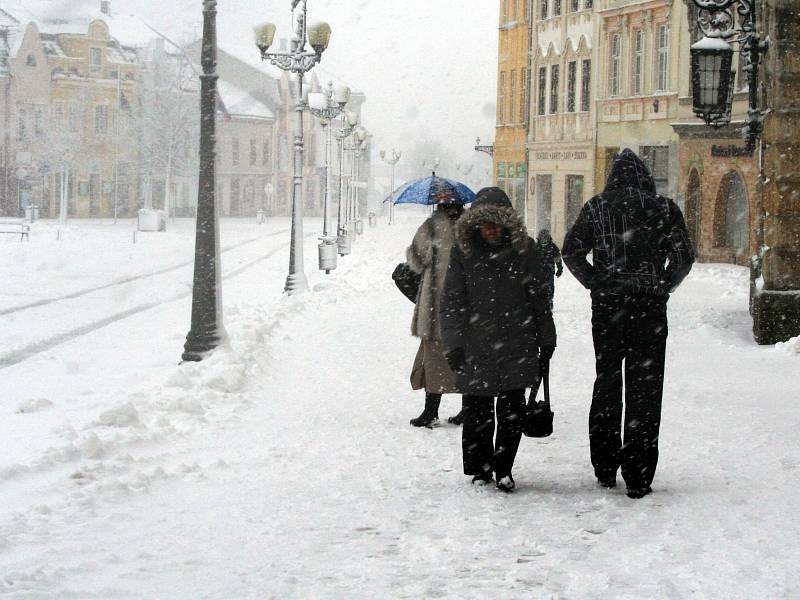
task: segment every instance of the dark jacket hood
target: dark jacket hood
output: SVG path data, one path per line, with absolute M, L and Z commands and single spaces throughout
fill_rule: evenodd
M 629 188 L 637 189 L 651 196 L 656 196 L 656 189 L 654 180 L 644 162 L 629 148 L 625 148 L 615 160 L 613 164 L 604 189 L 604 194 L 614 191 Z
M 465 255 L 469 255 L 477 248 L 478 244 L 476 237 L 479 224 L 489 222 L 500 224 L 505 228 L 511 247 L 519 253 L 525 252 L 528 248 L 528 235 L 523 219 L 513 207 L 505 192 L 498 188 L 484 188 L 478 192 L 470 208 L 461 216 L 456 225 L 456 240 L 460 249 Z

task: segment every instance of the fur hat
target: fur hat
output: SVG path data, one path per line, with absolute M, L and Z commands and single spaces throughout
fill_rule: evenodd
M 525 252 L 528 247 L 528 238 L 527 231 L 522 218 L 514 208 L 506 193 L 498 187 L 488 187 L 480 190 L 473 201 L 471 206 L 457 222 L 456 237 L 459 247 L 465 255 L 469 255 L 473 249 L 478 226 L 482 223 L 495 223 L 501 225 L 507 230 L 512 247 L 519 253 Z

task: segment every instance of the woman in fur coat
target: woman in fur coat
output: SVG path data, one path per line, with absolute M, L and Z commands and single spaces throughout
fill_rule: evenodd
M 520 441 L 525 410 L 525 388 L 532 387 L 538 379 L 540 363 L 550 360 L 556 344 L 556 334 L 539 256 L 534 240 L 529 238 L 522 219 L 512 206 L 506 194 L 500 188 L 483 188 L 477 195 L 470 209 L 459 219 L 456 229 L 456 247 L 452 250 L 440 307 L 441 332 L 447 360 L 456 375 L 456 384 L 463 395 L 464 418 L 462 440 L 464 473 L 473 476 L 473 483 L 484 484 L 491 482 L 494 474 L 498 489 L 509 492 L 515 488 L 512 469 Z M 497 431 L 495 439 L 495 412 L 497 419 Z
M 462 205 L 454 201 L 447 192 L 442 192 L 437 199 L 436 211 L 419 227 L 406 254 L 407 263 L 412 270 L 422 275 L 411 326 L 412 335 L 420 339 L 420 346 L 414 361 L 411 376 L 411 385 L 414 390 L 424 389 L 426 393 L 424 410 L 419 416 L 410 420 L 411 425 L 417 427 L 432 427 L 438 424 L 438 411 L 443 393 L 458 393 L 454 376 L 443 353 L 439 323 L 440 298 L 444 284 L 454 236 L 455 223 L 463 212 Z M 448 420 L 457 424 L 461 424 L 460 413 Z

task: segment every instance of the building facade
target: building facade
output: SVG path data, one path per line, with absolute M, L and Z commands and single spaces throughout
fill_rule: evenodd
M 595 133 L 594 89 L 595 85 L 593 51 L 594 45 L 593 0 L 537 0 L 534 6 L 535 25 L 532 29 L 532 91 L 529 108 L 530 120 L 527 142 L 529 160 L 528 207 L 528 225 L 536 231 L 549 230 L 555 239 L 560 240 L 594 190 Z
M 526 210 L 527 153 L 525 144 L 529 113 L 530 68 L 529 59 L 531 16 L 531 0 L 500 0 L 499 45 L 497 96 L 496 133 L 493 152 L 494 170 L 497 185 L 506 191 L 515 207 L 524 215 Z
M 12 78 L 11 93 L 12 119 L 10 153 L 14 171 L 4 205 L 5 213 L 21 214 L 30 206 L 37 206 L 41 216 L 57 216 L 61 191 L 65 187 L 70 216 L 104 216 L 114 214 L 131 215 L 138 206 L 138 158 L 136 145 L 130 144 L 130 136 L 135 129 L 134 116 L 141 88 L 141 67 L 135 49 L 122 45 L 110 35 L 109 27 L 103 20 L 93 20 L 83 32 L 50 33 L 42 31 L 33 21 L 27 25 L 10 60 Z

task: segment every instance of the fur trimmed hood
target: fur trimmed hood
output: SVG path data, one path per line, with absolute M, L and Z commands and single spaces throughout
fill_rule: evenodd
M 511 246 L 517 253 L 522 254 L 528 250 L 529 240 L 527 230 L 521 215 L 514 209 L 504 192 L 498 188 L 485 188 L 479 191 L 473 204 L 459 219 L 456 225 L 456 240 L 460 249 L 465 255 L 469 255 L 477 248 L 479 243 L 477 230 L 480 223 L 496 223 L 504 227 L 508 235 Z

